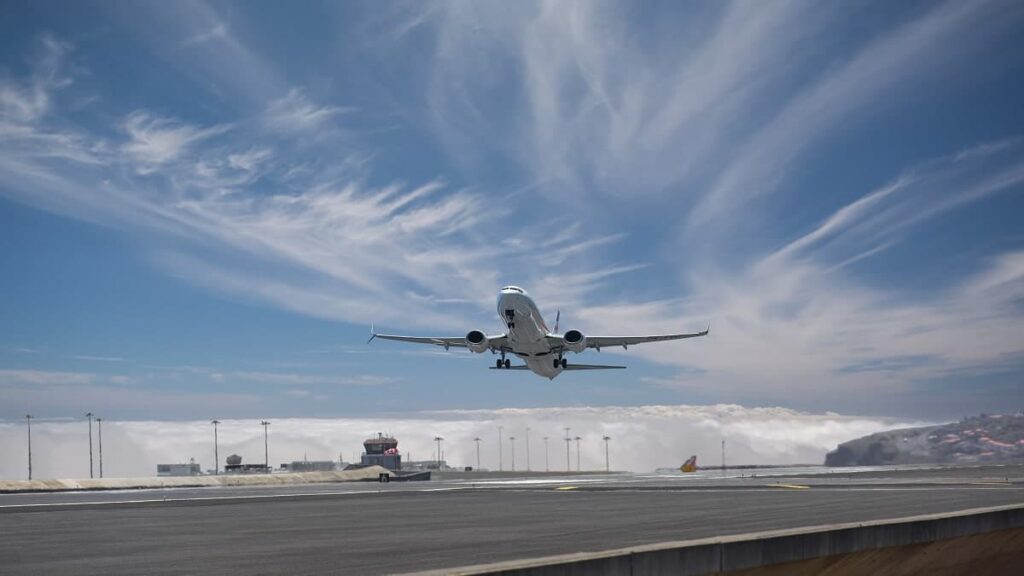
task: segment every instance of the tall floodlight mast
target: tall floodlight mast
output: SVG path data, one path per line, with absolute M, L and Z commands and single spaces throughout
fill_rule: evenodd
M 218 426 L 221 422 L 215 419 L 211 421 L 211 425 L 213 423 L 215 440 L 214 444 L 215 450 L 215 475 L 219 474 L 219 457 Z
M 89 425 L 89 464 L 90 478 L 94 478 L 93 471 L 93 454 L 92 431 L 93 413 L 90 412 L 85 415 L 88 419 Z

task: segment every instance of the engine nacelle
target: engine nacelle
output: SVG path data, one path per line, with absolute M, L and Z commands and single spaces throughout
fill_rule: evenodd
M 565 332 L 563 336 L 563 340 L 566 349 L 575 353 L 579 353 L 586 349 L 586 338 L 584 334 L 578 330 L 573 329 Z
M 483 353 L 489 349 L 489 344 L 487 336 L 484 332 L 477 330 L 472 330 L 466 334 L 465 341 L 468 349 L 476 353 Z

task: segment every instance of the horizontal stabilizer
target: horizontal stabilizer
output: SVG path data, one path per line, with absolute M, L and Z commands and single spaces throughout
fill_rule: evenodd
M 627 366 L 601 365 L 593 365 L 575 364 L 569 363 L 563 370 L 571 371 L 572 370 L 594 370 L 617 369 L 625 369 Z

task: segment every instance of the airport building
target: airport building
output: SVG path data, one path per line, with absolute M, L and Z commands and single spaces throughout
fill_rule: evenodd
M 289 464 L 283 464 L 282 467 L 292 472 L 322 472 L 333 471 L 338 468 L 338 463 L 331 461 L 312 461 L 305 460 L 301 461 L 294 461 Z
M 193 461 L 188 463 L 166 464 L 157 464 L 157 476 L 164 477 L 172 476 L 176 477 L 189 476 L 197 476 L 201 474 L 201 469 L 200 464 Z
M 379 465 L 389 470 L 396 471 L 401 470 L 402 467 L 401 456 L 397 450 L 398 440 L 392 437 L 387 437 L 379 432 L 377 437 L 368 439 L 364 441 L 364 452 L 361 458 L 361 465 L 366 466 Z
M 226 464 L 224 468 L 226 473 L 243 474 L 267 474 L 271 473 L 271 467 L 263 464 L 243 464 L 241 455 L 233 454 L 226 459 Z

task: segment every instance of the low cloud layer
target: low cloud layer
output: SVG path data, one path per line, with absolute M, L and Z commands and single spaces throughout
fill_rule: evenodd
M 566 469 L 566 426 L 570 437 L 580 436 L 580 464 L 583 469 L 601 469 L 604 465 L 603 435 L 610 436 L 609 452 L 611 467 L 618 470 L 650 471 L 660 466 L 676 466 L 693 453 L 705 464 L 719 464 L 721 440 L 727 443 L 727 461 L 734 464 L 821 463 L 825 454 L 840 442 L 878 431 L 923 423 L 841 415 L 833 413 L 813 414 L 781 408 L 752 408 L 724 404 L 708 406 L 595 407 L 444 411 L 365 419 L 274 419 L 269 429 L 270 462 L 275 465 L 305 458 L 317 460 L 357 459 L 364 439 L 380 432 L 394 434 L 406 459 L 425 460 L 435 458 L 434 436 L 442 436 L 444 457 L 453 466 L 476 465 L 475 437 L 481 438 L 481 466 L 498 469 L 498 426 L 503 427 L 503 467 L 511 469 L 513 448 L 510 437 L 515 436 L 515 469 L 526 469 L 526 430 L 529 426 L 531 469 L 545 469 L 545 435 L 548 439 L 548 464 L 553 471 Z M 104 474 L 109 477 L 154 476 L 156 464 L 186 462 L 192 457 L 207 470 L 213 464 L 213 427 L 208 421 L 155 421 L 103 422 Z M 32 425 L 34 477 L 88 477 L 89 464 L 88 425 L 86 421 L 38 421 Z M 263 435 L 258 420 L 223 420 L 219 427 L 221 462 L 230 454 L 240 454 L 245 462 L 259 463 L 263 461 Z M 0 421 L 0 479 L 21 479 L 27 474 L 25 423 Z M 99 475 L 98 429 L 94 423 L 94 469 Z M 570 449 L 571 467 L 576 467 L 576 443 Z

